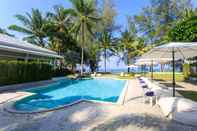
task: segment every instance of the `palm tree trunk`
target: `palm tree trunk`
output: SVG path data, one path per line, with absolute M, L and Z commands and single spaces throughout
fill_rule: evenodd
M 82 40 L 81 53 L 81 73 L 80 73 L 82 77 L 83 73 L 83 69 L 84 57 L 84 50 L 85 36 L 85 27 L 84 23 L 82 23 L 82 27 L 80 28 L 82 28 L 81 33 Z
M 83 69 L 84 57 L 84 48 L 82 46 L 81 51 L 81 77 L 83 74 Z
M 105 47 L 104 54 L 104 60 L 105 72 L 106 74 L 106 58 L 107 60 L 106 56 L 107 57 L 106 53 L 106 49 Z
M 128 69 L 128 73 L 130 73 L 130 69 L 129 64 L 130 64 L 129 60 L 129 56 L 127 56 L 127 63 Z

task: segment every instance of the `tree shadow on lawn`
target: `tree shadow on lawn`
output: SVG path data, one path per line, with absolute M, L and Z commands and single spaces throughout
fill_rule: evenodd
M 183 82 L 189 83 L 195 86 L 197 86 L 197 81 L 194 81 L 186 80 Z
M 178 91 L 179 93 L 186 98 L 190 99 L 197 102 L 197 91 L 191 91 L 185 90 L 187 91 L 179 90 Z
M 167 87 L 173 87 L 173 86 L 172 82 L 161 82 L 159 83 Z M 175 84 L 176 88 L 185 88 L 183 86 L 176 84 L 176 86 Z

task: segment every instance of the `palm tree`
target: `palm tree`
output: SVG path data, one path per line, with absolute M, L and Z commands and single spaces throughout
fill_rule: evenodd
M 49 38 L 50 44 L 49 42 L 49 47 L 56 51 L 60 53 L 63 48 L 63 44 L 65 43 L 69 43 L 67 38 L 71 38 L 71 36 L 68 30 L 69 30 L 69 26 L 71 25 L 70 20 L 70 18 L 69 9 L 66 9 L 62 6 L 57 5 L 55 6 L 54 7 L 54 12 L 48 12 L 47 15 L 48 20 L 46 28 L 47 35 Z
M 137 31 L 136 26 L 133 21 L 131 16 L 127 16 L 127 25 L 128 27 L 124 30 L 126 31 L 121 32 L 121 42 L 120 47 L 124 53 L 124 57 L 126 57 L 127 66 L 128 65 L 130 65 L 130 59 L 134 56 L 136 55 L 136 44 L 135 46 L 137 39 Z M 128 66 L 128 73 L 130 72 L 130 68 Z
M 112 32 L 108 31 L 109 30 L 104 30 L 104 31 L 100 33 L 98 37 L 99 37 L 98 39 L 100 43 L 100 49 L 104 54 L 104 63 L 105 71 L 106 73 L 107 62 L 107 58 L 110 53 L 111 55 L 115 53 L 116 51 L 115 46 L 116 48 L 115 42 L 116 44 L 116 41 L 113 37 Z
M 133 44 L 135 40 L 135 39 L 128 30 L 125 30 L 125 31 L 121 33 L 122 38 L 121 39 L 121 44 L 120 45 L 123 51 L 125 56 L 126 56 L 127 65 L 129 65 L 130 64 L 131 54 L 134 50 L 134 48 Z M 130 72 L 130 68 L 128 66 L 128 74 Z
M 0 28 L 0 34 L 5 34 L 6 35 L 14 37 L 13 36 L 13 35 L 8 33 L 5 29 Z
M 71 17 L 69 13 L 69 9 L 65 9 L 64 7 L 60 5 L 56 5 L 55 7 L 54 5 L 54 13 L 52 12 L 48 12 L 47 15 L 48 19 L 57 27 L 58 27 L 61 32 L 62 30 L 62 32 L 66 30 L 67 31 L 68 31 L 68 27 L 70 23 L 69 22 Z
M 70 30 L 76 33 L 79 38 L 80 36 L 81 56 L 81 75 L 83 75 L 83 71 L 84 57 L 84 51 L 86 40 L 86 35 L 87 37 L 88 33 L 92 35 L 93 35 L 93 31 L 92 30 L 94 26 L 94 25 L 99 19 L 95 17 L 94 17 L 96 13 L 95 2 L 94 0 L 70 0 L 73 6 L 73 9 L 70 10 L 71 15 L 72 13 L 74 23 L 73 28 Z
M 12 25 L 8 28 L 11 30 L 12 30 L 23 33 L 23 34 L 28 35 L 22 39 L 27 41 L 38 45 L 44 47 L 45 45 L 44 39 L 46 35 L 44 29 L 44 27 L 46 23 L 46 19 L 43 17 L 41 12 L 37 9 L 32 9 L 31 15 L 30 13 L 26 13 L 26 15 L 15 15 L 15 16 L 22 24 L 22 26 L 14 25 Z
M 143 39 L 139 38 L 138 37 L 133 35 L 127 30 L 126 30 L 120 34 L 122 34 L 122 35 L 120 47 L 123 52 L 125 52 L 124 57 L 126 57 L 127 65 L 128 65 L 132 64 L 130 62 L 130 60 L 133 58 L 141 55 L 148 50 L 148 47 L 145 46 L 144 41 Z M 128 66 L 128 73 L 130 72 L 130 68 Z

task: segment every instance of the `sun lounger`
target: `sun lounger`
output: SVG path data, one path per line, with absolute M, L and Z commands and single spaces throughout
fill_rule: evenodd
M 95 76 L 101 77 L 103 75 L 99 73 Z
M 95 71 L 92 75 L 91 73 L 91 77 L 96 77 L 96 73 Z
M 197 126 L 197 102 L 192 101 L 188 99 L 175 97 L 164 97 L 166 98 L 161 98 L 158 103 L 163 112 L 165 116 L 177 121 L 185 124 Z
M 147 98 L 151 106 L 155 105 L 154 104 L 154 102 L 156 99 L 155 93 L 152 91 L 148 91 L 145 93 L 144 100 L 144 104 L 145 102 L 146 104 Z
M 121 72 L 120 75 L 122 77 L 124 77 L 124 72 Z

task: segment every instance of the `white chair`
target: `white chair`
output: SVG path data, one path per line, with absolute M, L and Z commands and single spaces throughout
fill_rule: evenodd
M 196 126 L 197 126 L 197 102 L 195 102 L 191 100 L 183 98 L 173 97 L 163 97 L 165 98 L 161 98 L 158 103 L 163 112 L 165 116 L 182 123 L 191 125 Z
M 124 72 L 121 72 L 120 75 L 122 77 L 124 77 Z

